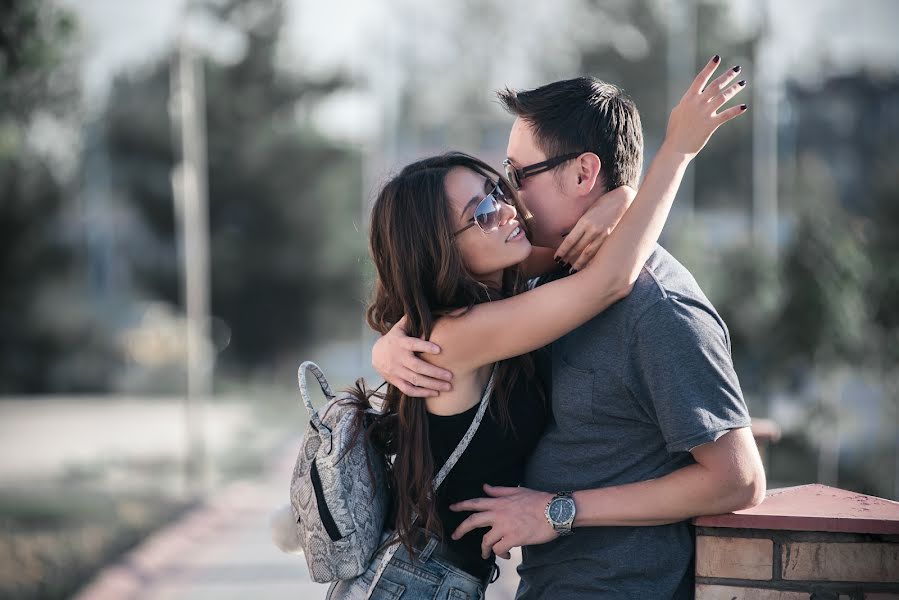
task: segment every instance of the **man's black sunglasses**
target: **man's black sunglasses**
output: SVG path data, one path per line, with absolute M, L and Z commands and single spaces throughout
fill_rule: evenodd
M 564 162 L 580 156 L 583 152 L 576 152 L 559 156 L 521 168 L 516 168 L 508 158 L 503 161 L 503 165 L 508 179 L 516 190 L 520 189 L 525 178 L 550 170 Z

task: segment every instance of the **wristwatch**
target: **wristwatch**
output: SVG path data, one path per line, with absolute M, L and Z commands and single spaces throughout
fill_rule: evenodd
M 558 534 L 562 536 L 572 533 L 572 525 L 575 518 L 576 508 L 574 500 L 571 491 L 564 491 L 556 494 L 548 503 L 545 510 L 545 515 L 549 523 Z

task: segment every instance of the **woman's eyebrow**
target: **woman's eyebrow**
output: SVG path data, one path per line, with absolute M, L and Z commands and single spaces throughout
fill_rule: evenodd
M 471 198 L 463 209 L 462 213 L 463 217 L 470 207 L 475 206 L 485 197 L 476 195 Z
M 485 177 L 484 186 L 485 196 L 476 195 L 471 198 L 465 206 L 461 214 L 463 217 L 470 207 L 475 206 L 488 194 L 492 192 L 496 184 L 491 181 L 488 177 Z

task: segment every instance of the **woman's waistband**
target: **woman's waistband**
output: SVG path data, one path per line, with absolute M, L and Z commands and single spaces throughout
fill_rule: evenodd
M 495 581 L 499 573 L 499 568 L 493 561 L 489 562 L 479 559 L 473 560 L 461 553 L 450 545 L 437 540 L 429 533 L 419 527 L 414 547 L 425 561 L 429 556 L 436 559 L 466 573 L 486 586 L 486 585 Z M 426 551 L 431 546 L 430 552 Z

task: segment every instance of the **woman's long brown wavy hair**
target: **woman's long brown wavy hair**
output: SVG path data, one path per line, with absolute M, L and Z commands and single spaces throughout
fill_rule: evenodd
M 521 225 L 527 234 L 526 220 L 531 215 L 522 207 L 507 180 L 485 163 L 469 155 L 455 152 L 420 160 L 407 166 L 381 189 L 372 210 L 370 233 L 370 250 L 377 274 L 372 300 L 366 312 L 368 324 L 383 335 L 405 314 L 408 319 L 408 335 L 429 339 L 436 320 L 460 308 L 469 309 L 477 304 L 517 294 L 525 289 L 526 281 L 516 265 L 505 269 L 501 289 L 494 289 L 479 281 L 468 271 L 456 244 L 454 232 L 458 227 L 446 189 L 446 176 L 453 168 L 467 168 L 500 183 L 522 216 Z M 431 485 L 437 469 L 430 450 L 426 404 L 422 398 L 407 396 L 391 385 L 380 395 L 367 391 L 361 379 L 352 393 L 364 404 L 374 395 L 382 399 L 383 416 L 374 420 L 367 428 L 369 439 L 388 456 L 393 456 L 390 479 L 394 502 L 392 518 L 396 535 L 412 554 L 416 527 L 423 527 L 440 538 L 443 534 Z M 533 362 L 529 354 L 499 362 L 490 409 L 505 426 L 509 423 L 508 408 L 513 382 L 520 377 L 535 378 Z M 412 520 L 416 513 L 419 519 L 413 527 Z

